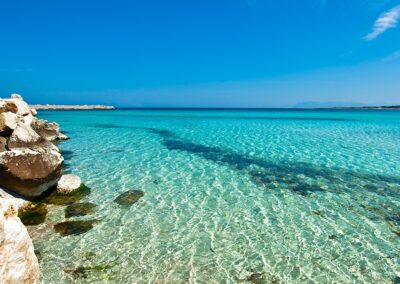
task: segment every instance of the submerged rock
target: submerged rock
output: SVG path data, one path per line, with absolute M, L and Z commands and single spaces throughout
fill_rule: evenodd
M 23 196 L 30 198 L 39 196 L 48 189 L 55 185 L 61 176 L 63 159 L 60 153 L 52 149 L 37 149 L 33 150 L 28 148 L 19 148 L 0 153 L 0 186 L 3 186 Z
M 66 174 L 61 177 L 57 184 L 57 192 L 64 194 L 68 194 L 72 193 L 76 191 L 79 191 L 82 186 L 83 185 L 81 180 L 78 176 L 70 174 Z
M 246 278 L 246 280 L 252 283 L 264 283 L 263 279 L 261 278 L 263 278 L 263 274 L 261 273 L 255 272 L 254 271 L 251 275 Z
M 113 200 L 118 204 L 123 206 L 127 206 L 132 205 L 137 202 L 140 198 L 144 196 L 144 192 L 139 190 L 132 190 L 125 192 L 120 195 L 116 198 Z
M 48 204 L 61 205 L 69 205 L 75 203 L 90 194 L 91 189 L 90 188 L 85 186 L 86 185 L 82 185 L 79 189 L 73 192 L 67 193 L 59 192 L 55 190 L 47 195 L 42 201 Z
M 32 284 L 39 282 L 40 273 L 39 268 L 39 264 L 34 252 L 33 244 L 28 234 L 27 230 L 17 216 L 17 208 L 12 201 L 0 198 L 0 282 L 5 284 L 24 283 Z
M 31 203 L 26 206 L 20 209 L 18 213 L 18 216 L 21 220 L 24 225 L 38 225 L 44 222 L 46 218 L 48 212 L 47 207 L 47 205 L 43 203 Z
M 65 217 L 68 218 L 76 216 L 84 216 L 92 214 L 94 214 L 94 209 L 96 206 L 97 205 L 89 202 L 85 203 L 77 203 L 70 205 L 69 206 L 65 208 Z
M 88 274 L 91 273 L 101 273 L 106 271 L 111 268 L 112 268 L 112 265 L 106 264 L 98 264 L 100 265 L 88 266 L 79 266 L 73 269 L 68 269 L 64 270 L 65 272 L 70 274 L 75 278 L 87 278 Z
M 77 235 L 85 233 L 93 228 L 95 224 L 99 222 L 99 220 L 86 220 L 84 221 L 68 221 L 56 224 L 54 227 L 55 231 L 61 235 L 62 236 Z

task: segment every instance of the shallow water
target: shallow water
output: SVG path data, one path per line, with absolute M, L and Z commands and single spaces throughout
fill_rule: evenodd
M 400 274 L 400 111 L 269 111 L 117 110 L 113 111 L 41 111 L 39 117 L 58 122 L 72 139 L 59 145 L 66 159 L 66 171 L 79 175 L 92 190 L 82 201 L 96 204 L 94 214 L 66 219 L 64 214 L 65 206 L 49 205 L 46 222 L 31 228 L 45 283 L 252 283 L 396 283 Z M 53 230 L 54 224 L 75 220 L 97 220 L 90 231 L 76 235 L 62 236 Z M 130 189 L 145 192 L 138 201 L 128 206 L 121 206 L 113 200 Z

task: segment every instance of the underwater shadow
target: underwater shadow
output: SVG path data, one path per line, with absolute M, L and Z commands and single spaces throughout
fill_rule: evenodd
M 241 171 L 252 177 L 256 184 L 265 186 L 269 188 L 273 188 L 276 182 L 286 184 L 288 189 L 298 194 L 305 195 L 315 192 L 334 191 L 331 189 L 324 189 L 315 184 L 301 181 L 298 176 L 302 175 L 308 178 L 314 179 L 319 178 L 325 179 L 328 183 L 341 183 L 348 188 L 353 186 L 358 187 L 361 182 L 370 184 L 363 188 L 368 191 L 383 195 L 399 196 L 398 190 L 388 188 L 383 192 L 378 189 L 385 183 L 391 183 L 400 184 L 400 178 L 375 174 L 358 173 L 340 168 L 333 168 L 316 167 L 310 164 L 302 162 L 285 162 L 278 164 L 263 159 L 250 156 L 223 149 L 218 147 L 201 145 L 179 138 L 176 134 L 165 130 L 156 132 L 152 130 L 151 133 L 159 134 L 162 139 L 163 144 L 169 151 L 180 151 L 195 155 L 218 164 L 226 165 L 236 170 Z M 338 189 L 333 190 L 337 193 Z

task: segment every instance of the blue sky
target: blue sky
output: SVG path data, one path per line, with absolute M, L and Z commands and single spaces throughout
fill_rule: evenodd
M 30 103 L 100 103 L 121 106 L 152 107 L 271 107 L 290 106 L 305 102 L 328 102 L 374 104 L 400 104 L 400 22 L 400 1 L 382 0 L 281 0 L 277 1 L 247 0 L 124 1 L 30 0 L 1 0 L 0 8 L 0 98 L 14 92 L 21 93 Z

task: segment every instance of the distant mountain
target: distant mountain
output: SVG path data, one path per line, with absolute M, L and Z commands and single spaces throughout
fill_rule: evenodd
M 289 107 L 296 108 L 321 108 L 348 107 L 365 107 L 369 105 L 355 102 L 314 102 L 310 101 L 312 102 L 301 102 L 291 106 Z

